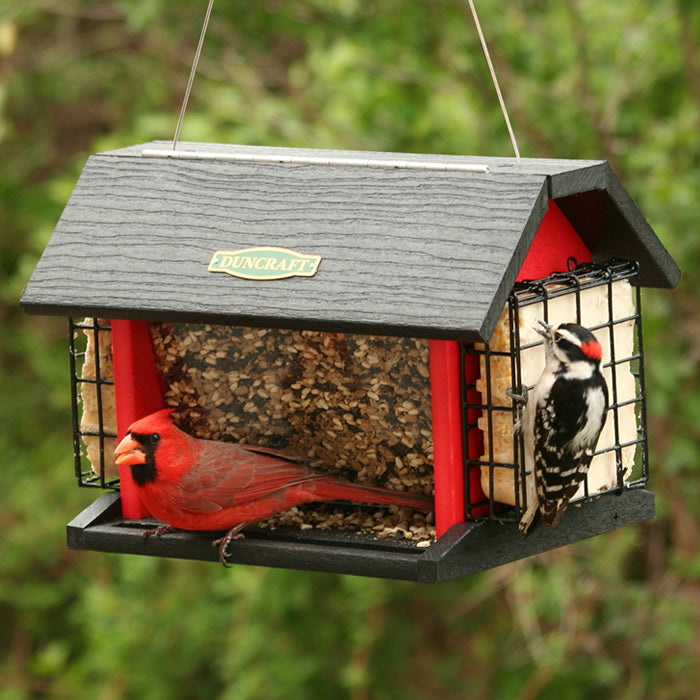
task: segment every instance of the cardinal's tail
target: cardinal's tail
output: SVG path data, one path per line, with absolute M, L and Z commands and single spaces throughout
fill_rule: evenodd
M 364 503 L 400 506 L 425 511 L 434 511 L 434 501 L 432 497 L 405 491 L 401 491 L 341 481 L 330 478 L 320 478 L 310 483 L 317 500 L 322 501 L 343 500 Z

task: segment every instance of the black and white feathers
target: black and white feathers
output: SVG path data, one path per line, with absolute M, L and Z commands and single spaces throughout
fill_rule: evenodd
M 568 323 L 553 327 L 541 322 L 543 330 L 537 330 L 545 339 L 546 365 L 540 377 L 528 396 L 521 423 L 526 453 L 526 472 L 534 472 L 534 488 L 528 488 L 528 508 L 520 523 L 520 528 L 525 531 L 529 529 L 538 507 L 545 525 L 552 527 L 558 524 L 569 502 L 585 478 L 605 421 L 608 405 L 608 390 L 601 371 L 602 348 L 592 333 L 578 324 Z

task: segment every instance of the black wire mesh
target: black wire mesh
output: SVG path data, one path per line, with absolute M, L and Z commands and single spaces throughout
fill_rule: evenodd
M 111 367 L 105 367 L 105 353 L 99 350 L 107 348 L 111 357 L 111 328 L 108 322 L 98 319 L 85 319 L 79 322 L 69 317 L 69 336 L 73 430 L 73 444 L 75 473 L 79 486 L 97 488 L 118 488 L 118 476 L 111 460 L 117 436 L 114 427 L 106 425 L 107 403 L 113 403 L 114 382 L 111 373 Z M 85 405 L 86 401 L 92 403 L 91 420 L 86 420 Z M 87 347 L 90 342 L 93 350 L 87 359 Z M 87 458 L 90 449 L 92 460 Z
M 588 499 L 606 493 L 644 487 L 649 480 L 640 291 L 637 283 L 638 265 L 630 261 L 616 259 L 603 263 L 578 264 L 571 259 L 569 271 L 552 275 L 544 279 L 518 283 L 510 295 L 506 310 L 507 340 L 488 344 L 462 344 L 462 370 L 464 453 L 466 473 L 466 517 L 470 520 L 491 520 L 518 522 L 528 507 L 523 437 L 515 429 L 522 406 L 504 394 L 520 395 L 534 386 L 534 380 L 523 382 L 523 360 L 529 350 L 544 357 L 541 337 L 533 342 L 521 342 L 522 316 L 531 316 L 527 308 L 537 304 L 544 322 L 575 322 L 585 326 L 591 302 L 605 304 L 604 321 L 588 325 L 605 346 L 603 369 L 609 388 L 609 406 L 606 427 L 610 444 L 604 444 L 602 435 L 595 455 L 608 455 L 606 462 L 614 467 L 614 476 L 601 484 L 592 484 L 592 467 L 584 483 L 583 498 Z M 631 309 L 620 302 L 613 286 L 626 279 L 631 283 Z M 559 318 L 557 308 L 564 300 L 573 301 L 575 317 Z M 632 412 L 635 426 L 629 427 Z M 586 290 L 599 290 L 592 295 Z

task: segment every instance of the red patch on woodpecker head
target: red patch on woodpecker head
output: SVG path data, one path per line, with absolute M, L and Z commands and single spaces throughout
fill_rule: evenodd
M 602 348 L 600 344 L 597 340 L 591 340 L 581 345 L 581 349 L 585 355 L 589 358 L 593 360 L 600 361 L 602 358 Z

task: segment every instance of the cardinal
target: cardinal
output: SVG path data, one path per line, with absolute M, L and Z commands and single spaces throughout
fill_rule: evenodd
M 172 420 L 172 409 L 164 409 L 133 422 L 115 450 L 115 463 L 129 466 L 141 498 L 152 515 L 167 524 L 144 533 L 158 535 L 175 530 L 227 530 L 226 535 L 213 543 L 219 546 L 219 559 L 225 566 L 228 546 L 246 525 L 264 519 L 298 504 L 310 502 L 344 500 L 365 503 L 393 505 L 427 511 L 433 511 L 433 499 L 423 495 L 351 483 L 310 469 L 299 463 L 299 458 L 286 452 L 263 447 L 201 439 L 190 436 L 175 426 Z

